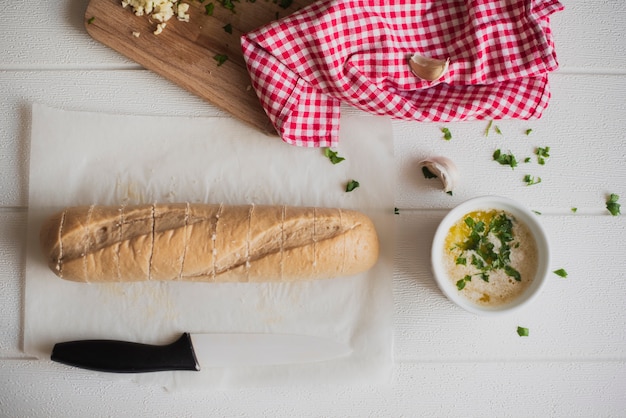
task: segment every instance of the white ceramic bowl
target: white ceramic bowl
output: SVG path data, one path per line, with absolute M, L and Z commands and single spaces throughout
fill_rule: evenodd
M 539 215 L 529 210 L 519 203 L 507 198 L 496 196 L 483 196 L 468 200 L 451 210 L 444 218 L 439 225 L 434 238 L 431 251 L 432 270 L 436 281 L 440 289 L 449 299 L 462 308 L 473 313 L 483 315 L 495 315 L 513 311 L 527 305 L 538 296 L 548 277 L 550 266 L 550 250 L 547 236 L 538 219 Z M 485 306 L 474 303 L 460 293 L 455 284 L 448 276 L 445 270 L 443 261 L 444 253 L 443 248 L 446 237 L 451 227 L 466 214 L 479 209 L 487 210 L 493 209 L 506 211 L 528 227 L 535 239 L 538 251 L 537 270 L 535 278 L 525 291 L 511 302 L 496 306 Z

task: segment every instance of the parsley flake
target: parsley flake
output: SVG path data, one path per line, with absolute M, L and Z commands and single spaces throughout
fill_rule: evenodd
M 222 27 L 224 31 L 230 34 L 234 33 L 233 32 L 232 29 L 232 25 L 229 23 Z
M 94 22 L 95 18 L 95 16 L 92 16 L 92 17 L 88 19 L 87 23 L 90 24 L 92 24 Z
M 610 215 L 616 216 L 621 214 L 620 208 L 620 204 L 618 202 L 619 198 L 620 197 L 616 194 L 611 193 L 606 203 L 606 206 L 607 210 L 612 214 Z
M 347 183 L 346 188 L 346 192 L 351 192 L 357 188 L 360 187 L 360 183 L 358 181 L 354 180 L 351 180 Z
M 496 125 L 494 128 L 495 132 L 500 135 L 502 135 L 502 133 L 499 127 Z
M 228 56 L 224 54 L 216 54 L 213 58 L 216 60 L 218 67 L 225 63 L 228 59 Z
M 553 272 L 553 273 L 563 278 L 566 278 L 568 276 L 567 272 L 563 269 L 562 268 L 554 271 Z
M 485 137 L 488 137 L 489 133 L 489 132 L 491 129 L 493 122 L 493 120 L 490 120 L 486 128 L 485 133 Z
M 235 13 L 235 5 L 232 0 L 218 0 L 219 3 L 225 8 L 233 13 Z
M 449 141 L 450 140 L 452 139 L 452 135 L 449 129 L 445 127 L 444 127 L 440 129 L 442 130 L 441 131 L 444 135 L 444 139 Z
M 345 160 L 345 158 L 338 155 L 338 152 L 334 151 L 327 147 L 328 148 L 324 148 L 324 155 L 330 160 L 332 164 L 337 164 Z
M 518 326 L 517 329 L 517 333 L 520 337 L 524 337 L 529 336 L 529 329 L 527 328 Z
M 542 182 L 541 176 L 536 178 L 535 177 L 530 175 L 526 175 L 524 178 L 524 182 L 525 182 L 527 186 L 534 185 Z
M 525 131 L 525 135 L 528 136 L 529 136 L 532 131 L 532 129 L 528 129 Z
M 214 7 L 215 7 L 213 3 L 212 2 L 206 5 L 205 6 L 205 12 L 208 16 L 212 16 L 213 15 Z
M 537 157 L 538 164 L 543 165 L 545 165 L 545 160 L 550 156 L 549 151 L 550 153 L 550 147 L 539 147 L 535 150 L 535 155 L 536 153 Z
M 502 153 L 500 149 L 497 149 L 493 154 L 493 160 L 497 161 L 499 164 L 504 165 L 508 165 L 512 168 L 515 168 L 517 165 L 517 161 L 514 155 L 512 154 L 506 154 Z
M 464 289 L 467 282 L 471 281 L 471 277 L 470 275 L 466 275 L 463 279 L 458 280 L 456 283 L 457 288 L 459 291 Z

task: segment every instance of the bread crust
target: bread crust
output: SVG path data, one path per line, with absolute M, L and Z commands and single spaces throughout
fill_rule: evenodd
M 60 278 L 80 282 L 125 282 L 155 280 L 160 281 L 257 282 L 309 280 L 353 275 L 368 270 L 376 263 L 379 252 L 379 242 L 374 225 L 367 216 L 357 211 L 334 208 L 176 203 L 126 206 L 83 206 L 69 207 L 47 219 L 40 230 L 40 244 L 51 270 Z

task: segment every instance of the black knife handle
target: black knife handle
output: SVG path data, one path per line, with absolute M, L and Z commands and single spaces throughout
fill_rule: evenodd
M 179 339 L 169 345 L 151 345 L 125 341 L 105 340 L 86 340 L 57 343 L 52 350 L 51 360 L 65 364 L 91 370 L 120 373 L 135 373 L 180 370 L 200 371 L 200 368 L 194 352 L 191 338 L 189 333 L 184 333 Z

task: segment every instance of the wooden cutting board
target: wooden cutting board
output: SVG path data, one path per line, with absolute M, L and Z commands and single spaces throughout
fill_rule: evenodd
M 234 116 L 268 134 L 277 135 L 259 102 L 248 75 L 240 45 L 241 35 L 272 21 L 285 16 L 313 2 L 315 0 L 295 0 L 289 4 L 289 0 L 232 0 L 234 8 L 225 7 L 231 0 L 189 0 L 190 22 L 179 21 L 174 17 L 170 19 L 162 33 L 155 35 L 156 22 L 146 16 L 136 16 L 129 7 L 123 8 L 120 0 L 91 0 L 85 13 L 85 28 L 93 38 L 145 67 L 230 113 Z M 218 65 L 215 55 L 224 55 L 228 57 L 224 64 Z M 207 14 L 207 7 L 213 10 Z

